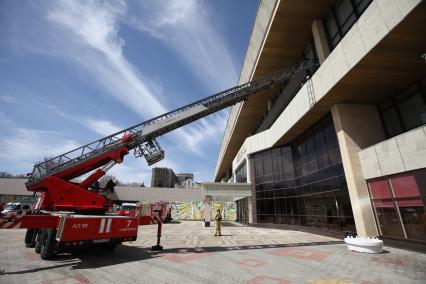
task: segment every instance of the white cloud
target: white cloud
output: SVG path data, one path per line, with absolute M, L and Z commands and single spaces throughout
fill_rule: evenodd
M 109 121 L 105 120 L 99 120 L 91 118 L 88 118 L 86 122 L 86 126 L 95 132 L 104 136 L 108 136 L 115 133 L 123 129 L 121 128 Z
M 29 171 L 31 170 L 36 161 L 41 161 L 43 158 L 55 156 L 66 152 L 78 147 L 80 145 L 74 140 L 68 139 L 61 134 L 56 132 L 37 129 L 19 128 L 14 128 L 12 134 L 0 138 L 0 158 L 10 166 Z
M 138 10 L 127 19 L 127 23 L 160 40 L 184 59 L 186 65 L 190 67 L 194 75 L 198 77 L 209 90 L 216 91 L 228 88 L 237 82 L 238 74 L 233 57 L 222 35 L 215 29 L 208 12 L 209 8 L 205 6 L 203 2 L 192 0 L 177 0 L 165 5 L 157 0 L 139 2 Z M 184 128 L 176 130 L 175 134 L 184 141 L 184 145 L 198 155 L 202 155 L 203 143 L 220 143 L 227 122 L 227 114 L 221 112 Z
M 211 117 L 202 119 L 192 125 L 181 128 L 176 130 L 177 138 L 182 139 L 183 137 L 184 146 L 190 149 L 199 156 L 205 155 L 207 153 L 203 153 L 203 143 L 218 143 L 221 141 L 226 124 L 227 118 L 226 112 L 223 111 L 218 113 L 211 115 Z
M 153 116 L 166 112 L 166 108 L 157 100 L 155 95 L 144 82 L 141 73 L 122 55 L 122 49 L 124 42 L 118 35 L 118 27 L 120 18 L 125 16 L 126 4 L 122 1 L 84 1 L 56 1 L 48 13 L 48 20 L 63 32 L 65 37 L 71 37 L 63 41 L 76 44 L 68 53 L 67 56 L 89 71 L 99 84 L 103 85 L 108 91 L 112 95 L 122 103 L 144 117 Z
M 48 12 L 48 19 L 62 28 L 71 33 L 75 42 L 84 47 L 83 52 L 73 53 L 73 58 L 93 75 L 108 91 L 112 95 L 128 107 L 146 118 L 158 115 L 167 111 L 166 107 L 156 98 L 161 97 L 152 91 L 147 80 L 140 73 L 122 54 L 122 48 L 124 41 L 118 36 L 118 25 L 125 14 L 126 6 L 122 1 L 118 8 L 107 2 L 88 1 L 83 3 L 76 1 L 58 1 L 54 8 Z M 202 18 L 194 3 L 189 1 L 187 5 L 180 2 L 172 2 L 177 4 L 171 5 L 170 15 L 157 22 L 160 26 L 180 22 L 189 16 L 195 16 L 199 23 L 187 23 L 179 28 L 188 31 L 201 46 L 195 50 L 190 48 L 185 55 L 186 60 L 191 60 L 191 66 L 195 68 L 203 61 L 197 74 L 207 74 L 204 76 L 213 76 L 212 71 L 216 74 L 209 82 L 215 82 L 224 85 L 223 77 L 229 82 L 229 76 L 218 71 L 218 65 L 222 58 L 227 58 L 223 64 L 224 70 L 234 70 L 230 56 L 225 51 L 223 42 L 210 26 Z M 202 143 L 208 142 L 212 137 L 212 133 L 217 134 L 224 131 L 225 123 L 222 119 L 220 125 L 213 119 L 203 119 L 200 124 L 195 124 L 176 131 L 175 135 L 179 136 L 178 141 L 183 141 L 182 149 L 201 155 Z M 206 50 L 210 44 L 214 50 L 212 58 L 208 58 Z M 180 36 L 177 44 L 184 49 L 189 48 L 184 46 L 184 36 Z M 201 26 L 201 30 L 192 30 L 192 24 Z M 158 91 L 161 87 L 153 91 Z
M 15 102 L 15 98 L 12 96 L 8 94 L 5 94 L 0 96 L 0 100 L 5 103 L 13 103 Z
M 209 8 L 205 6 L 202 1 L 190 0 L 177 0 L 165 5 L 161 1 L 151 0 L 149 1 L 139 1 L 139 10 L 128 18 L 127 22 L 144 32 L 148 33 L 152 36 L 163 41 L 168 47 L 172 49 L 184 58 L 186 62 L 192 70 L 195 76 L 199 77 L 210 90 L 222 90 L 230 87 L 236 83 L 238 78 L 238 72 L 230 50 L 223 36 L 215 29 L 208 12 Z
M 31 103 L 35 104 L 48 110 L 52 114 L 58 115 L 58 116 L 73 122 L 81 125 L 93 131 L 94 132 L 103 136 L 108 136 L 117 132 L 118 132 L 124 128 L 120 127 L 112 122 L 104 119 L 90 118 L 81 119 L 78 115 L 74 114 L 67 113 L 65 110 L 58 106 L 47 101 L 42 98 L 38 97 L 33 97 L 35 98 L 31 98 Z
M 0 124 L 5 124 L 9 122 L 10 122 L 10 121 L 6 114 L 5 113 L 0 111 Z
M 42 11 L 47 11 L 47 25 L 37 24 L 37 32 L 28 28 L 40 38 L 31 42 L 31 49 L 25 48 L 25 51 L 41 52 L 45 55 L 59 56 L 87 70 L 89 74 L 88 79 L 96 82 L 104 88 L 108 94 L 145 119 L 168 111 L 166 104 L 161 101 L 162 89 L 158 81 L 152 81 L 139 71 L 147 72 L 141 66 L 135 67 L 124 55 L 122 50 L 125 43 L 119 34 L 120 25 L 130 17 L 124 1 L 89 1 L 60 1 L 44 2 Z M 224 40 L 210 22 L 202 2 L 188 1 L 175 1 L 164 6 L 156 2 L 149 3 L 154 6 L 152 12 L 155 17 L 144 24 L 139 17 L 137 25 L 141 28 L 145 24 L 160 36 L 170 40 L 167 44 L 178 52 L 194 73 L 212 90 L 222 89 L 231 86 L 237 79 L 237 73 L 230 53 Z M 202 150 L 205 144 L 218 143 L 222 137 L 226 121 L 225 114 L 217 114 L 210 118 L 206 118 L 197 123 L 177 130 L 173 141 L 182 151 L 182 155 L 189 152 L 197 153 L 201 157 L 206 154 Z M 83 118 L 82 122 L 46 102 L 47 107 L 54 113 L 83 124 L 100 134 L 107 135 L 116 130 L 117 126 L 113 123 L 104 119 L 96 121 L 92 118 Z M 37 144 L 37 148 L 41 147 L 40 156 L 52 155 L 53 150 L 60 150 L 59 145 L 79 146 L 58 135 L 51 134 L 52 143 L 45 147 Z M 8 145 L 12 138 L 19 142 L 20 148 L 25 149 L 22 132 L 17 132 L 7 140 L 3 139 L 0 145 Z M 47 134 L 34 130 L 33 135 L 44 141 Z M 138 172 L 137 168 L 128 165 L 122 171 L 128 170 L 128 175 Z M 24 161 L 33 164 L 36 159 L 19 156 Z M 166 166 L 179 168 L 177 164 L 167 160 Z M 28 46 L 25 41 L 21 41 L 22 46 Z

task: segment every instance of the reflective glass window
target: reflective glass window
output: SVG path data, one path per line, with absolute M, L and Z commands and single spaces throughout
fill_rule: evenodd
M 236 182 L 241 183 L 246 183 L 247 181 L 247 168 L 246 161 L 244 161 L 242 165 L 236 170 Z
M 376 180 L 378 181 L 373 181 L 369 182 L 369 186 L 372 199 L 383 199 L 392 198 L 392 196 L 389 184 L 387 180 Z
M 382 112 L 382 116 L 385 128 L 385 130 L 388 136 L 391 137 L 395 136 L 403 132 L 401 122 L 398 116 L 396 108 L 392 107 Z
M 405 176 L 399 176 L 391 178 L 390 181 L 392 183 L 392 187 L 394 195 L 395 198 L 416 197 L 420 196 L 420 194 L 415 177 L 412 175 L 407 175 Z
M 402 115 L 402 123 L 406 129 L 411 129 L 426 123 L 426 105 L 420 93 L 416 93 L 400 101 L 399 104 L 400 111 Z
M 418 170 L 407 174 L 397 175 L 389 177 L 385 177 L 379 180 L 369 182 L 369 186 L 372 198 L 372 203 L 374 207 L 380 231 L 382 235 L 400 238 L 406 238 L 416 240 L 426 240 L 426 216 L 423 193 L 423 188 L 426 183 L 426 170 Z M 390 192 L 388 184 L 392 186 Z
M 335 7 L 335 13 L 337 20 L 341 27 L 341 32 L 344 34 L 348 33 L 347 32 L 356 20 L 357 19 L 355 13 L 354 8 L 352 5 L 351 1 L 345 0 L 347 1 L 338 1 L 338 2 Z
M 400 134 L 404 132 L 420 126 L 426 124 L 426 94 L 423 85 L 426 77 L 422 77 L 413 83 L 401 90 L 400 90 L 389 99 L 379 104 L 378 107 L 384 128 L 388 137 L 392 137 Z
M 329 44 L 330 49 L 333 50 L 365 10 L 372 1 L 373 0 L 337 0 L 328 14 L 324 20 L 324 27 L 328 38 Z
M 422 199 L 412 199 L 414 200 L 397 201 L 398 206 L 400 211 L 402 221 L 404 225 L 407 234 L 407 238 L 415 240 L 421 240 L 426 241 L 426 214 L 424 205 Z
M 372 202 L 376 211 L 377 217 L 382 235 L 386 236 L 395 237 L 400 237 L 400 238 L 404 237 L 403 231 L 401 225 L 396 208 L 393 201 L 382 201 L 376 200 Z
M 272 222 L 295 225 L 314 226 L 340 230 L 354 230 L 354 223 L 342 165 L 335 131 L 331 115 L 328 114 L 296 139 L 289 145 L 257 153 L 250 158 L 256 171 L 254 181 L 256 189 L 256 199 L 265 201 L 257 204 L 264 207 L 257 211 L 258 222 Z

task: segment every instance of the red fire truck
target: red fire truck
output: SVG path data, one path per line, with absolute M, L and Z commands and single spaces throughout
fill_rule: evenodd
M 120 210 L 118 211 L 118 215 L 123 216 L 131 216 L 133 217 L 137 215 L 137 204 L 135 203 L 123 203 L 121 206 Z
M 313 62 L 304 61 L 272 74 L 248 83 L 237 86 L 128 128 L 48 160 L 37 163 L 32 171 L 26 184 L 27 189 L 37 194 L 38 198 L 32 209 L 25 212 L 10 212 L 0 215 L 0 228 L 28 228 L 24 242 L 29 246 L 35 246 L 35 251 L 41 254 L 42 259 L 49 259 L 63 251 L 68 251 L 81 246 L 98 246 L 106 250 L 113 250 L 117 245 L 127 241 L 133 241 L 137 239 L 138 225 L 158 223 L 157 245 L 152 248 L 158 250 L 162 248 L 160 243 L 162 216 L 165 209 L 164 205 L 152 204 L 150 216 L 118 216 L 111 213 L 112 202 L 108 197 L 114 190 L 115 183 L 111 181 L 103 188 L 92 186 L 110 169 L 115 165 L 123 162 L 125 156 L 133 149 L 136 157 L 144 157 L 149 166 L 163 159 L 164 153 L 157 141 L 157 137 L 213 113 L 242 101 L 254 94 L 277 85 L 286 84 L 294 78 L 308 80 L 312 69 L 316 67 Z M 87 174 L 86 178 L 78 182 L 74 180 Z M 299 73 L 303 76 L 293 76 Z

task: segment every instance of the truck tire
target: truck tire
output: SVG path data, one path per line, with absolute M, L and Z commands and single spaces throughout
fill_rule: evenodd
M 44 232 L 41 243 L 41 248 L 40 255 L 43 260 L 48 260 L 53 258 L 56 254 L 57 241 L 56 240 L 56 230 L 54 229 L 43 229 Z
M 37 235 L 37 229 L 27 229 L 27 231 L 25 237 L 25 243 L 26 247 L 31 248 L 31 247 L 35 247 Z
M 34 248 L 36 253 L 39 254 L 40 254 L 41 250 L 42 240 L 44 232 L 44 230 L 43 229 L 39 229 L 36 238 L 35 246 Z

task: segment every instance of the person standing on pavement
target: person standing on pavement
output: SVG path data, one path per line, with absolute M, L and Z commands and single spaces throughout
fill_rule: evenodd
M 218 208 L 217 213 L 215 217 L 215 232 L 214 236 L 222 236 L 221 233 L 221 219 L 222 221 L 221 210 L 219 209 Z

